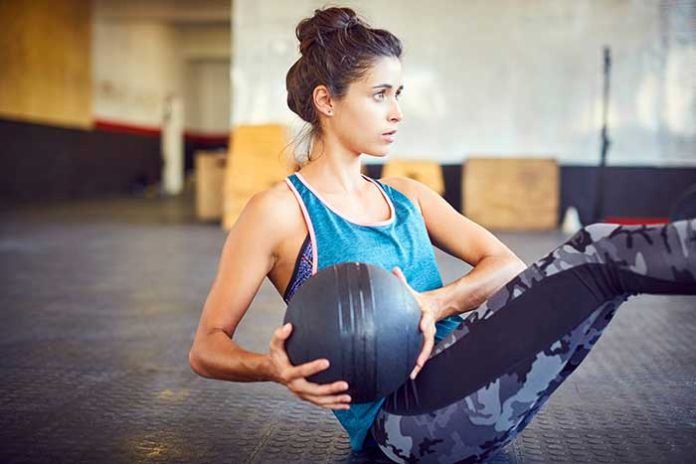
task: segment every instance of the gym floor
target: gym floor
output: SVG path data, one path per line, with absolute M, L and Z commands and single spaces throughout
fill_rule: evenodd
M 0 373 L 0 462 L 164 462 L 168 463 L 221 462 L 244 463 L 389 462 L 375 453 L 351 454 L 347 439 L 330 412 L 299 401 L 281 386 L 268 383 L 233 383 L 198 378 L 188 366 L 187 356 L 202 307 L 213 278 L 225 234 L 217 224 L 196 222 L 191 196 L 168 199 L 119 198 L 59 203 L 4 205 L 0 210 L 0 305 L 2 309 Z M 523 433 L 490 461 L 498 463 L 620 462 L 691 463 L 696 455 L 696 313 L 694 297 L 633 296 L 624 304 L 588 358 L 560 388 Z M 248 350 L 265 352 L 273 330 L 282 322 L 284 304 L 267 280 L 234 337 Z M 565 239 L 560 233 L 499 233 L 499 237 L 530 265 Z M 468 271 L 469 266 L 444 254 L 437 255 L 446 283 Z

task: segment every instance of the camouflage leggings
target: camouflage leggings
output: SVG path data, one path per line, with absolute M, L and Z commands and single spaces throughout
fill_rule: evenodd
M 370 431 L 383 453 L 396 462 L 426 462 L 431 463 L 480 462 L 515 438 L 521 432 L 551 395 L 585 358 L 623 301 L 638 293 L 665 294 L 696 294 L 696 218 L 662 225 L 621 226 L 613 224 L 594 224 L 586 227 L 510 281 L 483 305 L 468 315 L 461 325 L 439 343 L 417 379 L 408 382 L 386 400 Z

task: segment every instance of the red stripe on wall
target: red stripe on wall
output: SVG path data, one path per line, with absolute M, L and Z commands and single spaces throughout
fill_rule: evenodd
M 103 131 L 141 135 L 157 137 L 161 137 L 161 129 L 158 127 L 150 126 L 136 125 L 120 122 L 104 120 L 94 120 L 94 129 Z M 184 131 L 184 138 L 186 142 L 190 142 L 208 144 L 226 144 L 229 139 L 229 135 L 224 133 L 203 133 L 191 131 Z
M 103 131 L 133 134 L 159 137 L 161 133 L 160 127 L 145 126 L 141 126 L 117 122 L 102 120 L 94 120 L 94 129 Z
M 610 223 L 614 223 L 624 225 L 654 224 L 664 224 L 670 221 L 668 218 L 656 217 L 643 218 L 639 217 L 614 217 L 610 216 L 605 218 L 604 222 Z

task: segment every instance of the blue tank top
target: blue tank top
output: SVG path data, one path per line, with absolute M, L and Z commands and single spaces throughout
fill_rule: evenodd
M 391 272 L 394 267 L 400 267 L 412 288 L 417 291 L 422 292 L 442 287 L 443 283 L 437 265 L 433 248 L 420 212 L 407 196 L 392 187 L 366 176 L 362 176 L 377 186 L 390 208 L 390 217 L 386 220 L 373 223 L 363 223 L 348 219 L 328 205 L 298 172 L 284 179 L 295 195 L 301 208 L 308 230 L 308 236 L 300 250 L 292 277 L 284 296 L 286 303 L 303 282 L 324 267 L 343 262 L 363 262 L 379 266 Z M 385 399 L 369 403 L 352 403 L 349 410 L 332 411 L 349 435 L 352 450 L 362 450 L 367 433 Z M 436 323 L 436 342 L 443 338 L 458 326 L 462 319 L 458 316 L 451 316 Z

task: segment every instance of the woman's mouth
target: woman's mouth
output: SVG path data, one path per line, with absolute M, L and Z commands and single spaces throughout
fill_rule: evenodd
M 386 141 L 390 143 L 392 143 L 395 141 L 395 137 L 397 132 L 396 130 L 392 130 L 381 134 L 382 138 Z

